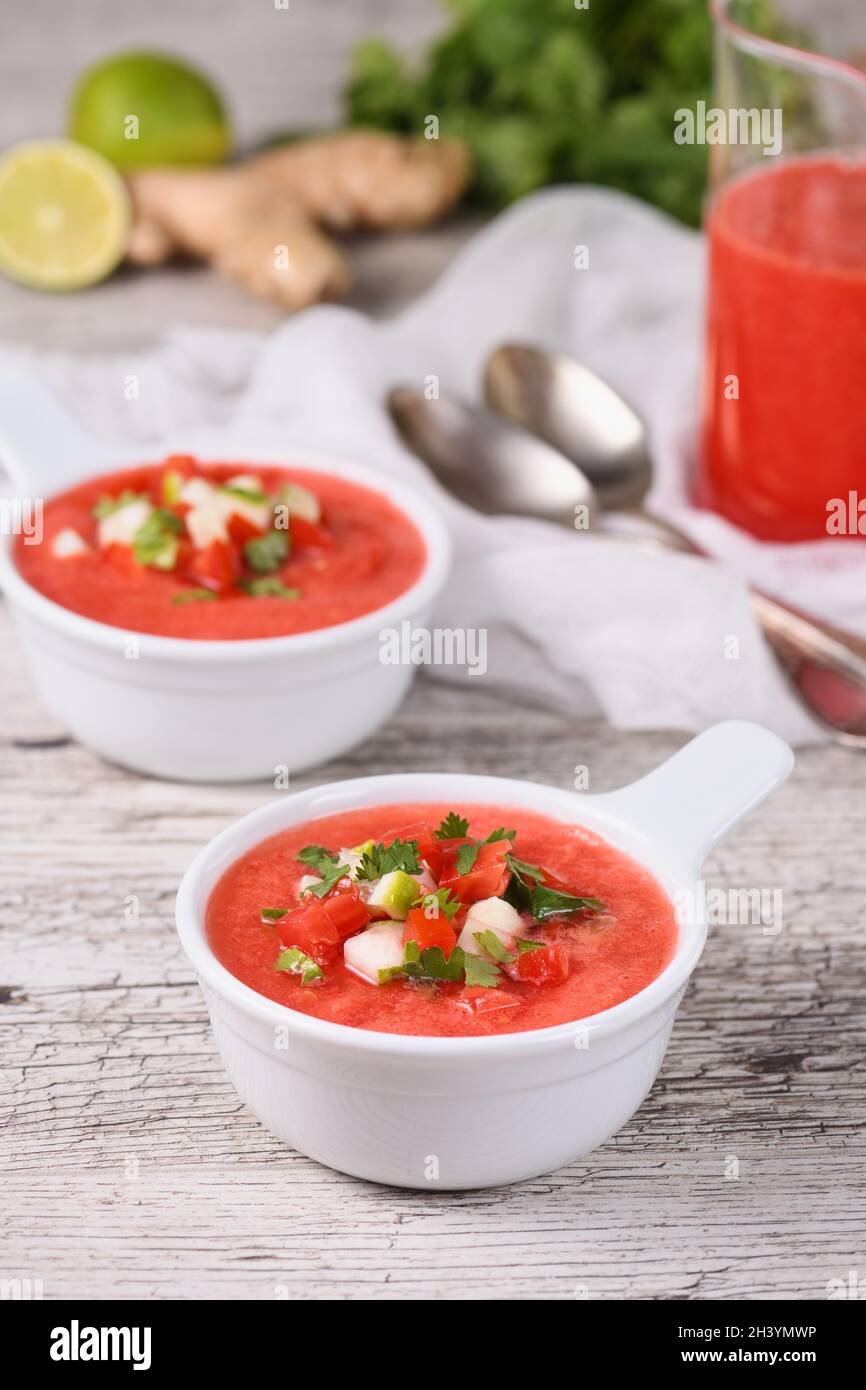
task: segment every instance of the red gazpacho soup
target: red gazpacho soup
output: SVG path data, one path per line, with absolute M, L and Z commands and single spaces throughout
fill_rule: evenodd
M 590 831 L 534 812 L 484 805 L 415 804 L 350 811 L 294 826 L 260 843 L 226 870 L 210 895 L 205 928 L 214 954 L 231 973 L 258 993 L 300 1012 L 343 1025 L 403 1035 L 472 1036 L 532 1030 L 583 1019 L 628 999 L 655 979 L 673 956 L 678 930 L 672 902 L 646 869 Z
M 234 640 L 283 636 L 330 627 L 379 609 L 411 587 L 421 575 L 426 555 L 425 542 L 412 520 L 380 494 L 339 476 L 285 467 L 200 462 L 189 456 L 171 456 L 159 465 L 146 465 L 94 478 L 46 501 L 42 542 L 37 545 L 16 541 L 15 559 L 19 572 L 38 591 L 64 607 L 92 619 L 125 629 L 184 639 Z

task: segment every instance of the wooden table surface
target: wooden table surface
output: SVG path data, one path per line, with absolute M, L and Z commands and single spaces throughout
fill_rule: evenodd
M 3 614 L 0 746 L 3 764 L 0 972 L 0 1277 L 42 1279 L 45 1298 L 518 1298 L 826 1298 L 828 1282 L 866 1269 L 866 1178 L 864 1172 L 864 764 L 841 750 L 801 753 L 793 779 L 715 854 L 707 885 L 782 888 L 785 924 L 776 936 L 756 926 L 717 926 L 683 1003 L 660 1078 L 638 1115 L 609 1143 L 585 1160 L 513 1188 L 457 1194 L 389 1190 L 332 1173 L 276 1142 L 240 1103 L 217 1058 L 201 994 L 177 941 L 172 917 L 175 885 L 195 850 L 234 818 L 278 793 L 260 785 L 201 787 L 146 780 L 104 763 L 69 740 L 36 703 Z M 684 741 L 668 734 L 628 735 L 422 678 L 393 724 L 349 757 L 294 780 L 295 788 L 328 778 L 416 768 L 496 772 L 568 787 L 575 764 L 587 764 L 596 791 L 644 772 Z M 130 898 L 139 902 L 139 920 L 127 920 Z

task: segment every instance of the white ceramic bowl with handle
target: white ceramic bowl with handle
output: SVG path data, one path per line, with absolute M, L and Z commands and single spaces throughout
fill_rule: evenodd
M 333 1168 L 363 1178 L 404 1187 L 462 1189 L 502 1184 L 539 1175 L 588 1153 L 613 1135 L 641 1105 L 660 1068 L 679 1001 L 704 946 L 707 928 L 700 911 L 681 913 L 675 956 L 657 978 L 632 998 L 587 1019 L 535 1031 L 467 1038 L 412 1037 L 351 1028 L 296 1012 L 255 992 L 228 972 L 215 957 L 205 935 L 205 906 L 218 879 L 233 862 L 266 837 L 313 818 L 375 805 L 429 801 L 523 807 L 594 830 L 650 869 L 674 901 L 701 903 L 698 882 L 702 862 L 714 844 L 788 776 L 794 759 L 786 744 L 758 725 L 734 721 L 713 726 L 646 778 L 611 794 L 583 796 L 530 782 L 459 774 L 400 774 L 340 782 L 292 794 L 241 819 L 215 838 L 196 858 L 185 875 L 176 900 L 179 936 L 201 982 L 221 1056 L 238 1093 L 262 1123 L 288 1144 Z
M 271 777 L 283 766 L 291 773 L 335 757 L 365 739 L 389 717 L 406 693 L 415 668 L 381 661 L 380 631 L 403 623 L 424 626 L 447 575 L 450 555 L 449 536 L 437 513 L 406 486 L 361 465 L 297 451 L 291 445 L 198 432 L 172 441 L 172 450 L 214 460 L 238 459 L 246 465 L 283 464 L 340 476 L 380 493 L 410 517 L 423 537 L 428 554 L 419 580 L 387 605 L 346 623 L 298 635 L 234 641 L 187 640 L 126 631 L 76 614 L 38 592 L 20 574 L 12 558 L 12 537 L 0 536 L 0 577 L 40 698 L 77 739 L 111 761 L 166 778 L 209 782 Z M 86 479 L 147 461 L 136 448 L 111 446 L 87 436 L 46 391 L 30 378 L 0 373 L 0 463 L 11 476 L 17 497 L 46 499 Z

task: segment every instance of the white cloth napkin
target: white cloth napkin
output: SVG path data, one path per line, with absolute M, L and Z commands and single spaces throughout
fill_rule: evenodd
M 601 710 L 620 729 L 700 729 L 716 719 L 735 716 L 759 720 L 796 744 L 824 737 L 789 691 L 753 620 L 742 582 L 746 577 L 796 604 L 866 635 L 866 561 L 862 547 L 821 542 L 790 546 L 759 544 L 713 515 L 693 510 L 686 499 L 686 474 L 695 435 L 701 342 L 703 247 L 701 237 L 637 201 L 604 189 L 569 188 L 540 192 L 498 217 L 466 246 L 433 289 L 397 318 L 380 324 L 344 307 L 320 306 L 287 322 L 269 338 L 234 332 L 173 331 L 157 351 L 127 360 L 41 357 L 30 360 L 84 423 L 104 436 L 140 441 L 145 455 L 170 446 L 176 432 L 203 424 L 224 427 L 228 457 L 234 435 L 284 443 L 289 462 L 293 445 L 356 458 L 388 475 L 412 478 L 420 502 L 441 507 L 453 531 L 457 561 L 434 618 L 438 626 L 488 629 L 488 671 L 482 678 L 451 666 L 431 667 L 434 677 L 509 688 L 577 715 Z M 573 353 L 606 378 L 634 404 L 649 424 L 657 473 L 650 503 L 725 562 L 717 565 L 690 556 L 641 554 L 626 543 L 530 521 L 481 517 L 449 498 L 398 440 L 381 405 L 388 385 L 438 376 L 443 387 L 475 399 L 488 350 L 504 340 L 524 340 Z M 126 400 L 121 384 L 131 372 L 139 377 L 138 400 Z M 589 268 L 575 268 L 577 246 L 589 248 Z

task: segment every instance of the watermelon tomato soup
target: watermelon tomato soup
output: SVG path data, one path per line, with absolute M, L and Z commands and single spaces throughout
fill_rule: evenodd
M 526 810 L 482 805 L 411 804 L 373 807 L 329 816 L 292 827 L 258 844 L 235 862 L 216 883 L 206 909 L 206 933 L 215 956 L 237 978 L 257 992 L 295 1010 L 339 1024 L 388 1033 L 442 1036 L 490 1035 L 542 1028 L 581 1019 L 624 1001 L 648 985 L 671 960 L 678 936 L 673 905 L 649 871 L 587 829 Z
M 16 542 L 15 560 L 19 572 L 35 589 L 67 609 L 109 625 L 174 638 L 224 640 L 277 637 L 330 627 L 377 610 L 410 588 L 420 576 L 426 560 L 425 542 L 410 518 L 377 492 L 334 474 L 283 467 L 201 462 L 178 454 L 157 465 L 145 465 L 90 479 L 45 502 L 43 540 L 38 546 Z

